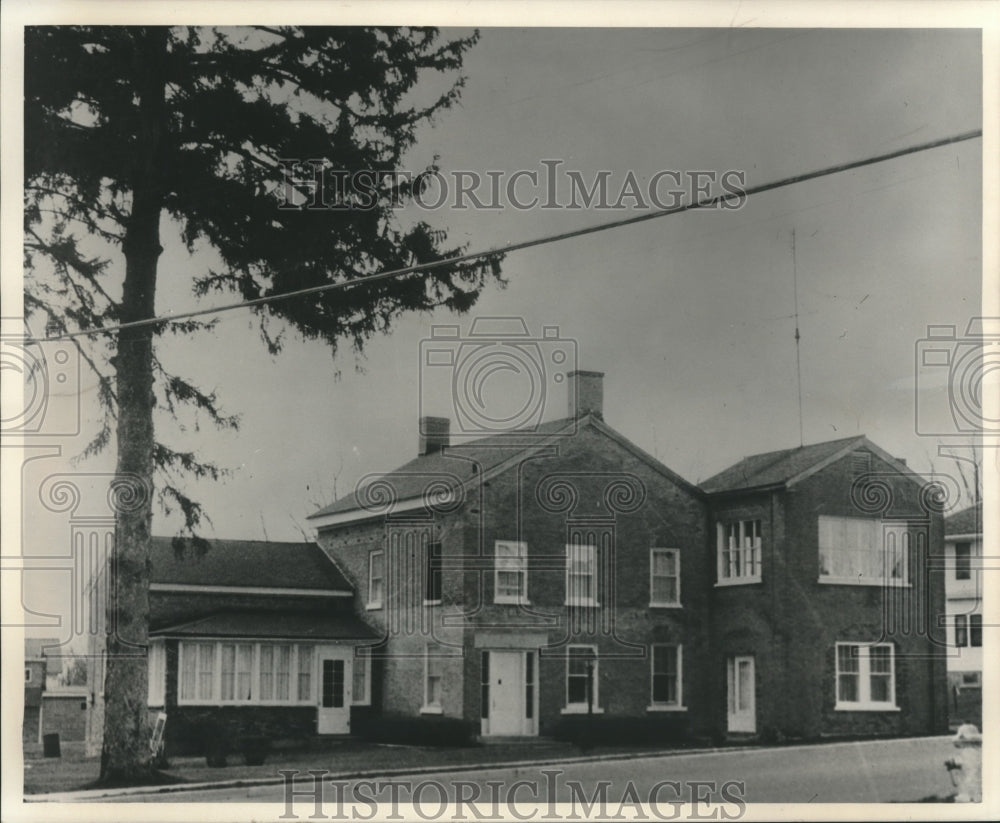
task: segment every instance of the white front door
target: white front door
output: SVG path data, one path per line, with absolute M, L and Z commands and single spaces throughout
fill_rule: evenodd
M 728 726 L 728 732 L 746 732 L 753 733 L 756 729 L 754 656 L 734 656 L 727 659 Z
M 319 647 L 318 654 L 318 715 L 317 730 L 319 734 L 347 734 L 350 730 L 350 717 L 353 649 L 349 647 L 331 647 Z
M 487 651 L 488 685 L 488 721 L 485 733 L 494 736 L 535 735 L 536 693 L 536 651 Z

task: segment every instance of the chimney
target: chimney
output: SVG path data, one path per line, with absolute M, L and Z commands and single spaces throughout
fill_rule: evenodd
M 603 372 L 577 370 L 569 372 L 568 399 L 569 405 L 568 412 L 570 417 L 577 418 L 589 413 L 603 420 Z
M 449 445 L 450 429 L 450 422 L 448 418 L 428 416 L 422 416 L 419 420 L 419 431 L 418 454 L 422 456 L 440 451 Z

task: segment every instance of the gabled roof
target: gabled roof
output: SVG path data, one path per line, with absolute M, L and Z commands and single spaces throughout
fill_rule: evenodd
M 395 470 L 375 477 L 376 482 L 361 488 L 310 515 L 309 520 L 354 512 L 367 513 L 376 516 L 383 513 L 386 501 L 380 493 L 391 488 L 396 501 L 417 500 L 428 491 L 433 495 L 456 491 L 485 477 L 489 477 L 519 463 L 526 452 L 546 448 L 581 429 L 588 426 L 613 440 L 657 471 L 695 494 L 702 494 L 700 489 L 671 470 L 598 418 L 588 414 L 578 418 L 563 418 L 544 423 L 529 430 L 516 430 L 463 443 L 417 457 Z M 370 501 L 366 499 L 365 488 L 370 490 Z
M 311 611 L 304 612 L 245 610 L 228 610 L 201 617 L 175 625 L 153 629 L 150 636 L 179 637 L 250 638 L 316 640 L 372 640 L 378 637 L 374 630 L 354 615 L 349 614 Z
M 978 503 L 945 518 L 945 536 L 983 534 L 983 516 L 982 503 Z
M 904 475 L 919 479 L 918 475 L 862 435 L 840 439 L 748 456 L 728 468 L 704 481 L 699 486 L 710 495 L 743 490 L 788 487 L 859 448 L 864 448 L 893 465 Z
M 201 554 L 189 545 L 181 555 L 174 549 L 172 537 L 152 537 L 150 584 L 192 586 L 241 587 L 284 589 L 305 589 L 319 591 L 350 591 L 351 587 L 332 560 L 314 543 L 305 543 L 235 540 L 210 540 L 208 550 Z
M 24 642 L 25 646 L 25 660 L 37 660 L 52 656 L 59 656 L 61 653 L 61 643 L 58 639 L 50 638 L 25 638 Z

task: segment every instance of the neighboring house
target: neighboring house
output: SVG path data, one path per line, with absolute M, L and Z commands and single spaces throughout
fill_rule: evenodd
M 41 727 L 42 699 L 47 687 L 47 682 L 50 676 L 49 667 L 50 657 L 58 652 L 60 641 L 53 639 L 25 638 L 24 645 L 24 713 L 22 731 L 22 742 L 28 744 L 41 744 Z
M 551 735 L 576 715 L 599 714 L 603 719 L 630 718 L 672 734 L 708 731 L 713 708 L 706 702 L 708 672 L 698 658 L 708 643 L 706 521 L 702 492 L 602 422 L 603 374 L 576 371 L 570 375 L 570 397 L 579 398 L 578 413 L 525 431 L 489 436 L 464 445 L 449 446 L 449 420 L 424 417 L 417 458 L 310 516 L 320 545 L 334 558 L 361 596 L 359 610 L 381 633 L 383 642 L 372 652 L 380 694 L 379 710 L 387 716 L 441 716 L 463 720 L 484 736 Z
M 713 632 L 712 650 L 708 662 L 715 706 L 726 714 L 728 731 L 781 736 L 936 733 L 947 729 L 944 636 L 935 619 L 943 610 L 944 582 L 939 563 L 927 562 L 942 555 L 943 524 L 924 480 L 863 436 L 750 456 L 700 484 L 707 493 L 715 535 L 715 568 L 710 609 Z
M 202 555 L 190 547 L 179 554 L 170 538 L 153 538 L 151 558 L 148 703 L 151 713 L 167 712 L 165 739 L 168 752 L 200 749 L 206 735 L 219 734 L 222 723 L 229 733 L 260 733 L 275 741 L 349 732 L 355 705 L 365 703 L 369 680 L 364 658 L 355 662 L 355 647 L 374 638 L 373 632 L 352 614 L 353 592 L 336 565 L 313 543 L 213 540 Z M 89 751 L 98 751 L 103 730 L 105 671 L 103 636 L 94 635 L 89 652 L 93 670 L 88 676 L 93 706 L 88 731 Z
M 981 575 L 983 552 L 983 504 L 977 503 L 945 519 L 945 557 L 948 636 L 949 641 L 948 664 L 948 679 L 952 697 L 952 711 L 956 719 L 981 724 L 982 675 L 983 663 L 982 580 Z
M 926 619 L 944 609 L 944 579 L 926 567 L 928 554 L 941 553 L 941 513 L 923 510 L 923 480 L 862 436 L 748 458 L 696 488 L 603 422 L 603 375 L 591 372 L 570 373 L 571 415 L 528 431 L 514 431 L 451 446 L 448 419 L 422 418 L 418 457 L 310 516 L 320 544 L 335 560 L 359 595 L 358 613 L 377 627 L 382 641 L 372 649 L 373 711 L 390 716 L 445 716 L 474 724 L 483 736 L 544 736 L 590 712 L 600 715 L 602 726 L 656 729 L 664 734 L 771 735 L 908 734 L 938 732 L 947 727 L 944 653 Z

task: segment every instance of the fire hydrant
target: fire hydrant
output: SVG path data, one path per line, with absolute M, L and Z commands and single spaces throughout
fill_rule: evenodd
M 978 728 L 972 724 L 963 724 L 959 728 L 953 741 L 954 746 L 960 751 L 960 755 L 945 762 L 953 783 L 958 790 L 954 802 L 982 802 L 982 777 L 981 772 L 982 736 Z

